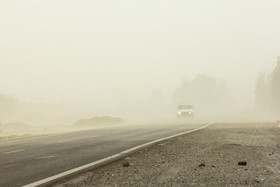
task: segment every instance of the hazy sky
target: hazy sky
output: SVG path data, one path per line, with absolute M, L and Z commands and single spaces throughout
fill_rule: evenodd
M 145 0 L 138 1 L 128 0 L 0 0 L 0 93 L 11 94 L 30 101 L 49 101 L 53 99 L 57 101 L 90 101 L 109 102 L 112 97 L 112 91 L 126 98 L 135 99 L 149 96 L 155 88 L 167 94 L 171 94 L 173 90 L 180 85 L 183 78 L 192 78 L 201 72 L 227 80 L 229 87 L 236 90 L 241 95 L 250 96 L 252 101 L 255 81 L 257 74 L 261 71 L 270 71 L 276 63 L 276 59 L 280 54 L 280 0 Z

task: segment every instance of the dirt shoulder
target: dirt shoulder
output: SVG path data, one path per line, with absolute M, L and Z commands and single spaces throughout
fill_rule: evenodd
M 218 124 L 210 127 L 151 147 L 147 149 L 136 152 L 128 157 L 114 162 L 105 166 L 89 171 L 69 180 L 54 186 L 141 186 L 214 186 L 262 186 L 275 187 L 280 185 L 280 128 L 278 123 L 253 123 L 251 124 Z
M 14 141 L 29 139 L 31 138 L 42 137 L 58 134 L 60 134 L 64 132 L 62 131 L 55 131 L 39 130 L 35 130 L 37 131 L 33 131 L 15 132 L 16 131 L 10 132 L 0 133 L 0 143 Z

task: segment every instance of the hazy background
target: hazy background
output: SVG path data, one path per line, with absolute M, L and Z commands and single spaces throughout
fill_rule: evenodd
M 176 116 L 176 105 L 180 102 L 177 95 L 189 86 L 199 84 L 201 88 L 196 88 L 195 94 L 207 96 L 212 85 L 217 85 L 218 93 L 223 95 L 218 108 L 228 114 L 247 114 L 256 107 L 255 87 L 257 78 L 260 72 L 271 72 L 276 65 L 277 58 L 280 54 L 280 27 L 279 23 L 280 15 L 280 1 L 276 0 L 149 0 L 134 1 L 130 0 L 82 0 L 0 0 L 0 95 L 12 97 L 6 104 L 2 104 L 0 121 L 25 121 L 35 124 L 69 123 L 81 118 L 88 118 L 101 115 L 110 115 L 133 119 L 146 118 L 168 118 Z M 190 83 L 203 76 L 213 80 L 208 82 L 208 87 L 202 88 L 200 83 Z M 203 97 L 207 103 L 207 112 L 212 105 L 217 108 L 212 98 Z M 9 104 L 13 99 L 17 100 L 15 105 Z M 185 102 L 195 102 L 189 99 Z

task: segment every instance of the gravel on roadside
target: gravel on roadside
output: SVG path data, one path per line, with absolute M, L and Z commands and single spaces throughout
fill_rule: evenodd
M 196 186 L 205 186 L 209 187 L 226 186 L 259 186 L 276 187 L 280 186 L 280 124 L 274 123 L 256 123 L 246 124 L 237 123 L 233 124 L 217 124 L 202 130 L 176 138 L 170 140 L 136 152 L 127 157 L 106 165 L 81 174 L 51 186 L 62 187 L 101 186 Z

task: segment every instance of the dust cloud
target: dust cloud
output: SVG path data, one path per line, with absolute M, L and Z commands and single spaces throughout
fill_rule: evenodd
M 176 112 L 178 104 L 193 104 L 195 108 L 195 119 L 186 119 L 194 121 L 271 121 L 280 119 L 280 61 L 276 60 L 280 53 L 280 27 L 277 23 L 280 16 L 279 10 L 280 2 L 272 0 L 249 1 L 234 1 L 214 0 L 210 1 L 184 0 L 169 1 L 157 0 L 130 1 L 126 0 L 113 1 L 69 0 L 25 0 L 3 0 L 0 4 L 0 118 L 2 125 L 16 122 L 38 127 L 42 126 L 56 128 L 72 125 L 80 120 L 91 120 L 96 117 L 109 116 L 119 118 L 127 122 L 177 122 Z

